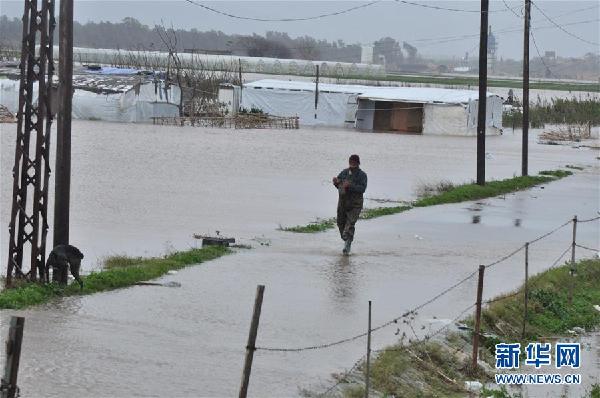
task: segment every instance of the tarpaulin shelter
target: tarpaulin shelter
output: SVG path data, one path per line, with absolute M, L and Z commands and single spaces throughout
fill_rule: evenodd
M 403 87 L 380 87 L 357 85 L 320 84 L 317 89 L 315 82 L 266 79 L 244 84 L 240 107 L 248 109 L 257 107 L 267 113 L 278 116 L 299 116 L 301 125 L 317 125 L 341 127 L 351 126 L 364 130 L 393 131 L 408 133 L 452 135 L 476 135 L 478 91 L 437 88 Z M 487 105 L 486 134 L 500 134 L 502 125 L 502 99 L 495 94 L 487 93 Z

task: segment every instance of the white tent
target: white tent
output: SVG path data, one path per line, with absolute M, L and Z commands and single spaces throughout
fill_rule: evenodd
M 152 117 L 165 116 L 179 116 L 179 106 L 181 91 L 177 85 L 167 85 L 162 81 L 156 81 L 137 85 L 120 92 L 108 94 L 98 93 L 82 89 L 76 89 L 73 96 L 72 117 L 78 119 L 99 120 L 117 122 L 150 122 Z M 19 88 L 19 80 L 0 79 L 0 104 L 4 105 L 12 112 L 16 114 L 18 110 Z M 34 101 L 37 101 L 37 91 L 34 85 Z
M 381 87 L 354 85 L 319 84 L 318 91 L 315 83 L 302 81 L 290 81 L 266 79 L 244 84 L 241 104 L 242 108 L 259 108 L 270 114 L 280 116 L 299 116 L 302 125 L 346 126 L 350 125 L 360 129 L 371 130 L 392 130 L 425 134 L 464 135 L 476 135 L 478 92 L 469 90 L 458 90 L 437 88 Z M 501 132 L 502 110 L 502 99 L 495 94 L 487 93 L 486 134 L 497 134 Z M 315 97 L 317 101 L 317 106 L 315 111 Z

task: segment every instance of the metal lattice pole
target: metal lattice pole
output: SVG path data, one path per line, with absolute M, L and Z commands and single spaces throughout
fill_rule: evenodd
M 19 103 L 15 157 L 13 172 L 13 198 L 11 216 L 9 227 L 9 253 L 6 278 L 7 287 L 11 285 L 13 274 L 19 277 L 28 277 L 34 281 L 38 275 L 44 281 L 45 243 L 47 227 L 47 191 L 49 176 L 49 137 L 52 120 L 51 87 L 53 71 L 52 60 L 52 53 L 54 26 L 54 0 L 43 0 L 38 4 L 38 0 L 26 0 L 23 17 L 23 36 L 21 53 Z M 28 272 L 24 271 L 23 256 L 28 244 L 31 255 L 30 268 Z M 37 98 L 34 102 L 34 89 L 37 88 Z M 27 201 L 32 194 L 33 200 Z M 32 132 L 34 142 L 32 147 Z

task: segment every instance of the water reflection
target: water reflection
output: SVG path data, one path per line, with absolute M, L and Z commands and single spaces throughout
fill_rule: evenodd
M 472 223 L 475 224 L 479 224 L 481 221 L 481 215 L 473 215 L 472 218 Z
M 345 307 L 352 302 L 355 296 L 356 279 L 356 275 L 353 270 L 353 264 L 352 256 L 341 255 L 331 263 L 328 277 L 331 284 L 331 292 L 333 301 L 338 305 Z

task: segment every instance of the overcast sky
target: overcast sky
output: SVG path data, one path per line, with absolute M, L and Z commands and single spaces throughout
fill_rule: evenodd
M 315 20 L 294 22 L 262 22 L 236 19 L 215 13 L 182 0 L 144 1 L 109 1 L 75 0 L 75 19 L 80 22 L 105 20 L 114 22 L 130 16 L 150 25 L 163 21 L 168 25 L 184 28 L 195 28 L 199 30 L 218 30 L 228 33 L 246 34 L 257 33 L 262 34 L 270 30 L 282 31 L 294 36 L 309 35 L 330 40 L 342 39 L 347 43 L 369 43 L 384 36 L 390 36 L 399 41 L 406 41 L 418 47 L 420 53 L 428 55 L 463 56 L 465 52 L 477 55 L 478 37 L 455 37 L 478 34 L 480 21 L 478 12 L 455 12 L 415 6 L 391 0 L 382 0 L 366 7 L 335 16 Z M 192 0 L 224 12 L 247 17 L 264 18 L 288 18 L 307 17 L 368 4 L 360 1 L 206 1 Z M 598 1 L 547 1 L 537 0 L 536 4 L 552 19 L 573 35 L 597 44 L 600 34 L 600 11 Z M 586 43 L 555 27 L 536 7 L 532 7 L 532 21 L 533 33 L 540 51 L 553 50 L 562 56 L 580 56 L 588 52 L 599 53 L 598 45 Z M 498 54 L 502 57 L 522 59 L 522 35 L 519 31 L 509 32 L 502 31 L 522 29 L 522 20 L 507 9 L 504 2 L 491 0 L 489 22 L 499 41 Z M 418 4 L 477 11 L 481 5 L 478 1 L 420 1 Z M 0 14 L 21 17 L 23 10 L 23 1 L 0 0 Z M 523 1 L 506 0 L 506 4 L 520 15 Z M 535 55 L 535 49 L 532 44 L 531 52 Z

